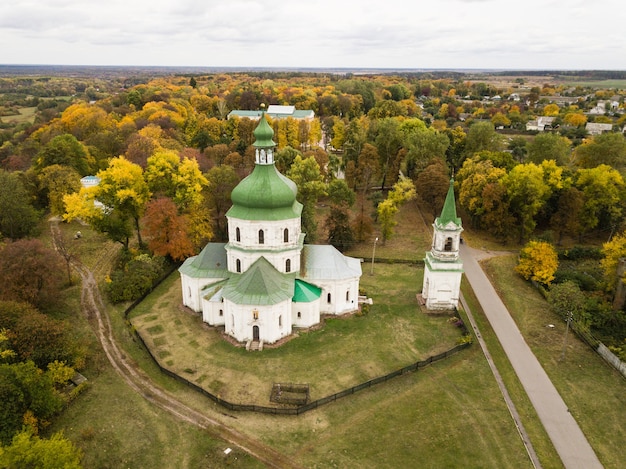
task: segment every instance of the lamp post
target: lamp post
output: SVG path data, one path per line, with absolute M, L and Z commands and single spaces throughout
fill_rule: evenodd
M 568 311 L 566 321 L 566 331 L 565 331 L 563 347 L 561 357 L 561 361 L 565 358 L 565 354 L 566 350 L 568 333 L 570 327 L 570 323 L 573 318 L 573 313 Z
M 370 275 L 373 275 L 374 264 L 375 254 L 376 244 L 379 238 L 377 236 L 374 241 L 373 248 L 372 259 L 371 266 L 371 270 Z

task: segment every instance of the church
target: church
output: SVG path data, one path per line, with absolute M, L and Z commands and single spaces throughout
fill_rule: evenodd
M 360 278 L 362 273 L 360 260 L 345 256 L 331 245 L 304 245 L 305 234 L 301 230 L 302 205 L 296 200 L 297 190 L 295 183 L 280 173 L 274 165 L 274 133 L 263 113 L 254 132 L 255 164 L 253 171 L 234 188 L 231 195 L 232 206 L 226 214 L 228 225 L 228 243 L 208 243 L 198 255 L 187 259 L 179 269 L 182 287 L 183 304 L 202 315 L 203 321 L 213 326 L 223 326 L 226 334 L 241 343 L 274 343 L 292 334 L 295 328 L 306 328 L 319 324 L 322 314 L 340 315 L 356 311 L 358 307 Z

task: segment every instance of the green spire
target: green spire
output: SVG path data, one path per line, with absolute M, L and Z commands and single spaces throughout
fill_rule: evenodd
M 454 180 L 455 179 L 451 178 L 449 187 L 448 191 L 441 214 L 436 220 L 436 224 L 440 226 L 446 226 L 451 222 L 460 227 L 461 225 L 461 220 L 458 216 L 457 218 L 456 207 L 454 192 Z
M 261 118 L 257 126 L 254 131 L 255 141 L 253 144 L 254 147 L 259 148 L 272 148 L 276 146 L 275 142 L 273 140 L 274 131 L 270 126 L 265 117 L 265 112 L 266 111 L 262 110 Z

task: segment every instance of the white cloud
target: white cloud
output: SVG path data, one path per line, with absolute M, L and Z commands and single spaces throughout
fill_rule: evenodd
M 619 0 L 598 0 L 592 4 L 578 0 L 568 4 L 551 0 L 532 0 L 522 3 L 505 0 L 442 0 L 435 2 L 388 0 L 383 2 L 324 0 L 301 2 L 281 0 L 84 0 L 25 0 L 0 4 L 0 63 L 234 66 L 440 68 L 593 68 L 626 69 L 626 34 L 623 28 L 626 12 Z

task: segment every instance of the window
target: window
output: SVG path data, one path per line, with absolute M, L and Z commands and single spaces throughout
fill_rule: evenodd
M 263 230 L 259 230 L 258 235 L 259 244 L 264 244 L 264 232 Z
M 331 293 L 328 293 L 327 296 L 327 303 L 329 303 L 330 305 L 331 301 Z
M 253 318 L 254 320 L 258 320 L 259 315 L 259 311 L 255 309 L 254 311 L 253 309 Z
M 445 244 L 444 251 L 448 252 L 452 251 L 452 245 L 453 241 L 452 237 L 448 237 L 446 240 Z
M 282 327 L 282 315 L 280 315 L 278 319 L 279 328 L 280 327 Z
M 192 295 L 192 291 L 190 287 L 188 287 L 188 292 L 190 298 Z
M 297 318 L 300 319 L 301 317 L 301 312 L 297 312 Z
M 241 273 L 241 263 L 240 259 L 237 259 L 236 262 L 236 272 Z
M 285 263 L 285 272 L 289 273 L 291 270 L 291 260 L 289 259 L 287 259 Z
M 287 243 L 289 242 L 289 231 L 286 227 L 284 230 L 284 242 Z
M 349 290 L 347 291 L 346 292 L 346 302 L 348 302 L 350 298 L 350 294 Z
M 241 236 L 240 229 L 238 226 L 236 229 L 236 241 L 239 242 L 241 241 Z
M 235 322 L 234 315 L 231 314 L 231 323 L 233 330 L 235 326 Z
M 221 308 L 219 311 L 219 316 L 222 317 L 223 315 L 223 311 Z

